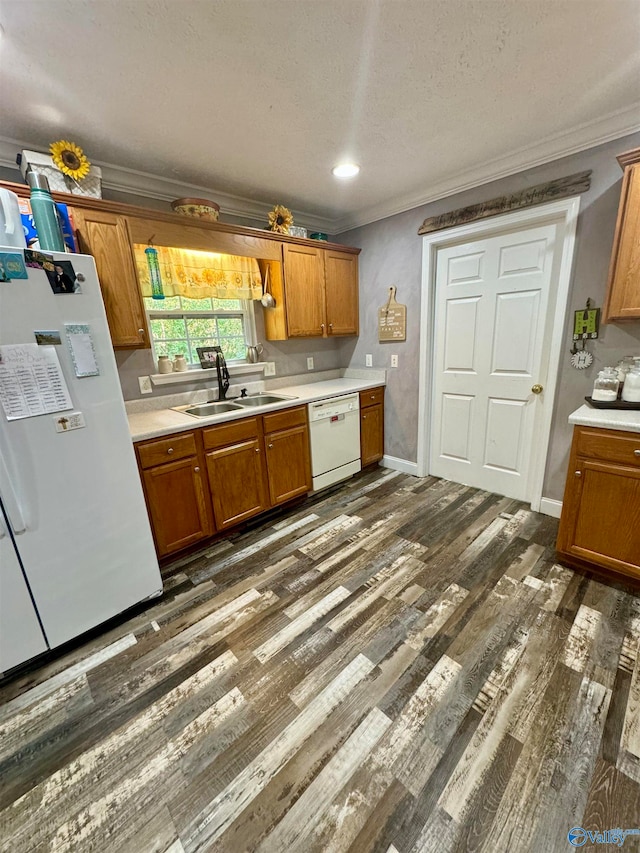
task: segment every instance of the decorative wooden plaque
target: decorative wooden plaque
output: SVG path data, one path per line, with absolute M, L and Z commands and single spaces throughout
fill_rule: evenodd
M 387 304 L 378 309 L 378 320 L 379 342 L 392 341 L 402 341 L 406 340 L 406 306 L 398 303 L 395 298 L 396 290 L 396 286 L 389 287 L 389 298 Z

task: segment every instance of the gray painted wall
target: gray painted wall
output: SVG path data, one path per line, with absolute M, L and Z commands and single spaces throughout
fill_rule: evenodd
M 422 267 L 422 238 L 416 233 L 425 218 L 584 170 L 593 169 L 590 192 L 582 194 L 569 305 L 570 311 L 583 307 L 589 296 L 601 307 L 605 295 L 607 275 L 621 186 L 622 172 L 615 158 L 616 154 L 640 146 L 640 133 L 618 140 L 423 206 L 340 235 L 340 242 L 362 248 L 360 259 L 360 338 L 342 342 L 341 349 L 343 366 L 363 367 L 366 353 L 372 353 L 374 367 L 390 368 L 390 354 L 399 354 L 399 369 L 389 370 L 385 407 L 385 450 L 387 454 L 415 462 L 417 453 L 420 288 Z M 571 438 L 567 416 L 584 402 L 584 396 L 590 393 L 597 371 L 603 366 L 616 363 L 624 354 L 640 352 L 640 327 L 639 323 L 603 325 L 600 339 L 589 345 L 595 356 L 593 367 L 585 371 L 577 371 L 570 366 L 571 328 L 566 327 L 543 495 L 549 498 L 562 500 Z M 400 343 L 379 343 L 377 336 L 377 310 L 387 299 L 388 287 L 394 283 L 398 288 L 397 301 L 407 305 L 407 341 Z

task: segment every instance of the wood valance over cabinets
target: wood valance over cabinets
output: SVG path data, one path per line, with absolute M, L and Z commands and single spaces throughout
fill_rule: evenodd
M 268 269 L 271 290 L 276 300 L 276 308 L 264 309 L 266 340 L 285 340 L 295 337 L 321 337 L 358 335 L 358 248 L 288 236 L 263 230 L 189 218 L 177 214 L 88 197 L 53 192 L 54 199 L 67 205 L 72 214 L 80 251 L 94 256 L 103 295 L 113 346 L 117 349 L 149 348 L 150 340 L 134 256 L 134 244 L 154 245 L 229 254 L 258 259 L 263 277 Z M 29 188 L 21 184 L 0 182 L 1 186 L 14 192 L 21 197 L 29 197 Z
M 514 193 L 462 208 L 434 217 L 426 218 L 417 234 L 422 235 L 515 210 L 576 195 L 588 191 L 590 187 L 591 170 L 551 181 Z

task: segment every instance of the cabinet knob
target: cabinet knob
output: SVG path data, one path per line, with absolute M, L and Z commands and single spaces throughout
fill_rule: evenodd
M 145 330 L 141 328 L 141 329 L 138 330 L 139 335 L 142 337 L 146 336 L 145 335 Z
M 197 465 L 194 469 L 195 472 L 199 472 L 200 471 L 200 467 L 198 466 Z
M 255 453 L 259 453 L 260 451 L 259 447 L 258 449 L 257 447 L 255 450 Z
M 273 448 L 273 444 L 269 443 L 271 444 L 268 444 L 268 448 L 271 449 Z
M 640 449 L 637 449 L 633 451 L 635 456 L 640 457 Z
M 362 418 L 363 420 L 366 419 L 366 415 L 363 415 Z
M 575 471 L 575 475 L 576 477 L 580 477 L 582 476 L 582 472 L 580 471 Z
M 168 454 L 173 454 L 174 450 L 171 446 L 167 451 Z
M 370 399 L 373 400 L 375 400 L 375 395 L 371 394 L 373 395 L 370 395 Z
M 323 322 L 320 327 L 323 332 L 325 328 L 325 324 Z
M 329 329 L 333 329 L 333 323 L 330 323 L 329 325 Z

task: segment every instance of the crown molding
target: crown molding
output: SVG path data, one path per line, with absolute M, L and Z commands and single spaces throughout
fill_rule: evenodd
M 354 214 L 335 219 L 319 216 L 297 209 L 291 209 L 295 219 L 311 230 L 322 231 L 334 235 L 390 217 L 491 182 L 562 158 L 640 131 L 640 102 L 630 107 L 554 135 L 463 172 L 459 172 L 424 191 L 401 197 L 366 208 Z M 263 224 L 272 205 L 206 187 L 119 166 L 95 160 L 102 170 L 102 184 L 105 189 L 136 196 L 141 199 L 150 198 L 169 202 L 178 197 L 191 196 L 212 197 L 220 204 L 223 214 Z M 20 149 L 38 150 L 42 147 L 28 142 L 0 136 L 0 166 L 17 169 L 15 158 Z
M 267 215 L 274 205 L 218 191 L 214 189 L 119 166 L 97 160 L 91 160 L 102 169 L 102 188 L 115 192 L 130 194 L 142 199 L 150 198 L 169 202 L 177 198 L 190 196 L 213 198 L 220 206 L 223 214 L 257 222 L 262 227 L 267 220 Z M 35 151 L 41 150 L 42 146 L 32 143 L 0 136 L 0 166 L 19 170 L 16 164 L 16 155 L 23 149 Z M 333 221 L 301 210 L 292 209 L 294 219 L 312 231 L 316 230 L 331 233 Z
M 431 187 L 429 191 L 402 197 L 367 208 L 351 216 L 345 216 L 334 222 L 331 232 L 334 235 L 390 217 L 491 182 L 598 146 L 633 133 L 640 131 L 640 103 L 636 103 L 632 107 L 615 112 L 558 134 L 554 134 L 532 144 L 463 172 L 458 173 Z

